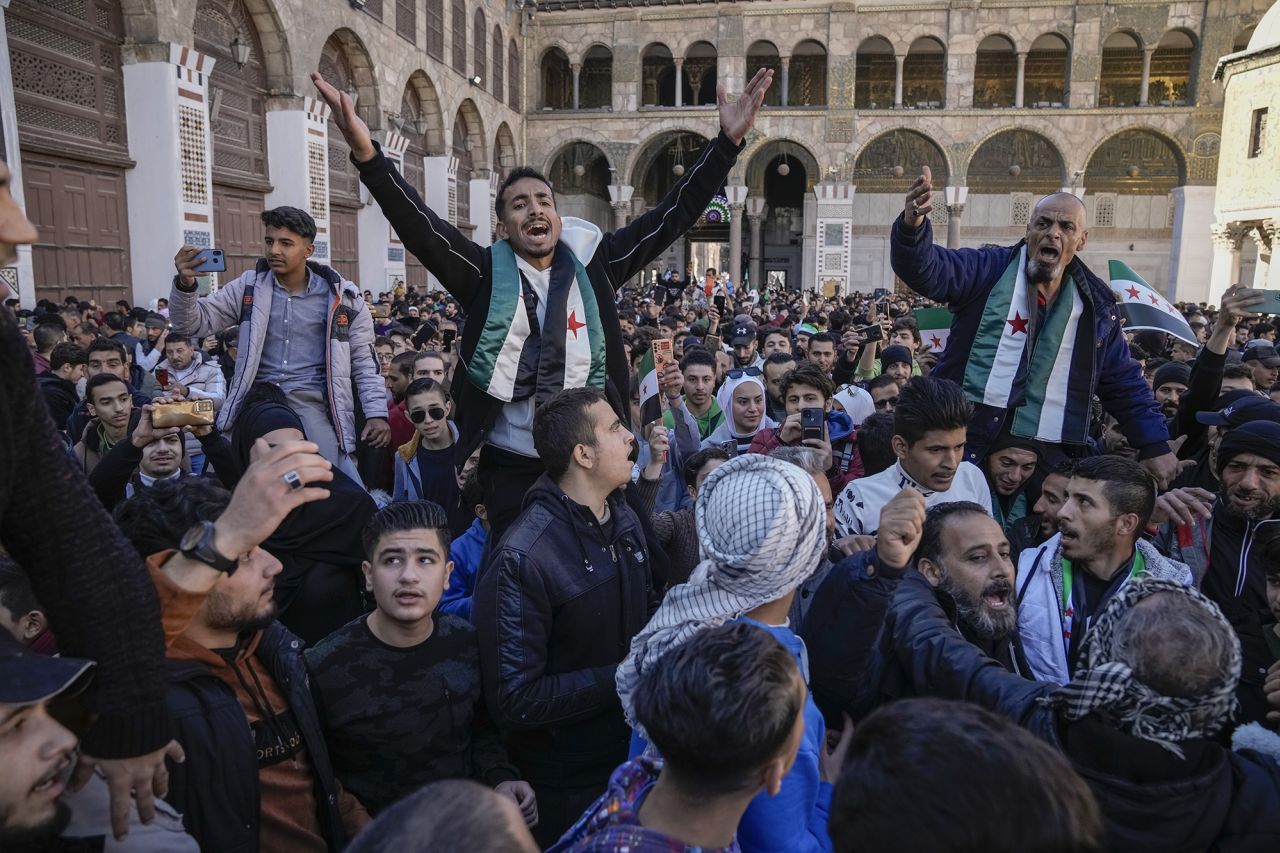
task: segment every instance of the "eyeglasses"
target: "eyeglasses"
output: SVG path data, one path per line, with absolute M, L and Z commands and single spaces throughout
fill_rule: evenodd
M 408 416 L 411 421 L 416 424 L 422 424 L 429 416 L 432 421 L 438 421 L 446 418 L 446 412 L 444 408 L 437 406 L 431 406 L 427 410 L 417 409 L 413 409 L 408 412 Z
M 891 406 L 896 406 L 900 397 L 895 396 L 876 401 L 874 405 L 877 410 L 884 410 Z
M 738 379 L 744 377 L 760 377 L 763 375 L 761 369 L 753 366 L 752 367 L 731 369 L 726 372 L 726 377 L 730 379 Z

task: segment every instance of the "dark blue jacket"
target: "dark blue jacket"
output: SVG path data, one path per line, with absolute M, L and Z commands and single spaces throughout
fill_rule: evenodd
M 885 631 L 912 686 L 919 694 L 975 703 L 1010 718 L 1065 753 L 1093 791 L 1103 814 L 1107 851 L 1157 850 L 1162 851 L 1273 851 L 1280 848 L 1280 765 L 1273 757 L 1251 750 L 1231 752 L 1211 740 L 1190 740 L 1180 743 L 1186 758 L 1179 758 L 1158 745 L 1119 731 L 1093 715 L 1071 722 L 1036 701 L 1058 689 L 1054 683 L 1031 681 L 1012 674 L 959 634 L 935 597 L 913 589 L 909 578 L 901 584 L 887 615 Z
M 181 764 L 170 763 L 170 790 L 166 800 L 183 814 L 186 830 L 197 840 L 203 853 L 254 853 L 259 850 L 260 812 L 259 771 L 252 732 L 235 692 L 201 661 L 170 659 L 166 661 L 169 681 L 168 704 L 187 759 Z M 303 663 L 301 641 L 277 621 L 266 627 L 254 653 L 287 698 L 304 741 L 316 783 L 315 793 L 319 824 L 332 850 L 341 850 L 346 840 L 338 805 L 338 789 Z
M 921 229 L 908 229 L 899 217 L 892 226 L 890 254 L 892 269 L 912 290 L 947 306 L 954 315 L 947 345 L 931 375 L 961 383 L 989 292 L 1002 276 L 1020 246 L 954 250 L 935 246 L 928 218 Z M 1109 285 L 1095 276 L 1077 256 L 1066 270 L 1088 286 L 1096 320 L 1096 350 L 1091 392 L 1099 397 L 1107 411 L 1115 417 L 1130 445 L 1139 450 L 1139 458 L 1152 458 L 1170 452 L 1163 414 L 1123 338 L 1115 297 Z M 977 465 L 1004 423 L 1006 410 L 978 404 L 969 431 L 966 458 Z
M 454 566 L 447 586 L 437 610 L 471 621 L 472 600 L 488 537 L 488 533 L 481 520 L 476 518 L 466 532 L 451 543 L 449 556 Z

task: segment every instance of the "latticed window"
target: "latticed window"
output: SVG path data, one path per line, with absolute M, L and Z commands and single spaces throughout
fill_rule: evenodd
M 435 59 L 444 61 L 444 23 L 443 0 L 426 0 L 426 52 Z
M 451 9 L 452 53 L 452 67 L 458 72 L 465 75 L 467 70 L 466 63 L 467 19 L 464 0 L 454 0 Z
M 501 103 L 503 99 L 504 71 L 503 62 L 503 35 L 500 26 L 495 25 L 492 40 L 492 92 L 496 100 Z
M 416 0 L 396 0 L 396 28 L 399 35 L 411 43 L 416 44 Z
M 481 85 L 484 85 L 484 78 L 487 72 L 487 26 L 484 13 L 481 9 L 476 9 L 473 26 L 474 76 L 481 78 Z

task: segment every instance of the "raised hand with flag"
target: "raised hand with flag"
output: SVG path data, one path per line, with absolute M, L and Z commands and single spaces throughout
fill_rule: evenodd
M 1121 261 L 1111 259 L 1108 263 L 1111 287 L 1115 294 L 1119 310 L 1125 321 L 1125 330 L 1156 330 L 1164 332 L 1199 347 L 1200 342 L 1182 314 L 1129 267 Z

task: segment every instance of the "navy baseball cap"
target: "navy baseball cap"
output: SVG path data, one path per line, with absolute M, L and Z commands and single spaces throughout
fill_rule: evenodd
M 737 323 L 733 329 L 731 344 L 734 346 L 743 346 L 748 345 L 756 339 L 757 330 L 755 326 L 750 323 Z
M 62 694 L 73 695 L 82 691 L 91 679 L 95 662 L 76 658 L 46 656 L 32 652 L 0 629 L 0 704 L 23 706 L 45 701 Z
M 1265 397 L 1247 393 L 1220 411 L 1200 412 L 1195 415 L 1199 423 L 1223 427 L 1235 428 L 1254 421 L 1268 421 L 1280 424 L 1280 405 Z

